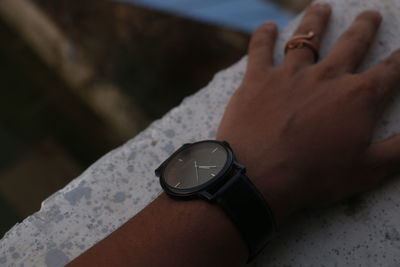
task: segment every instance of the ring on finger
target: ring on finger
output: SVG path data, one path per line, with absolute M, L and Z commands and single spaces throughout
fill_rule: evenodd
M 285 55 L 291 50 L 301 48 L 309 48 L 312 52 L 314 56 L 314 61 L 317 62 L 319 58 L 319 49 L 311 40 L 315 37 L 315 33 L 311 31 L 307 34 L 301 34 L 293 36 L 290 40 L 286 43 L 284 51 Z

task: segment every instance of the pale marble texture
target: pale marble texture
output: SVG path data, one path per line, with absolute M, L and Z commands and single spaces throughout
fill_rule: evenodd
M 243 58 L 240 62 L 216 75 L 209 85 L 194 95 L 185 99 L 181 105 L 173 109 L 165 116 L 126 144 L 110 152 L 94 164 L 79 177 L 44 201 L 40 211 L 27 218 L 10 230 L 0 242 L 0 266 L 62 266 L 105 237 L 138 212 L 160 193 L 161 189 L 155 176 L 153 170 L 164 159 L 184 142 L 213 138 L 227 101 L 242 80 L 247 58 Z M 400 266 L 400 179 L 394 179 L 382 187 L 355 200 L 346 202 L 326 210 L 310 212 L 297 219 L 293 225 L 281 229 L 281 234 L 258 258 L 251 266 Z M 330 0 L 333 6 L 334 14 L 322 51 L 327 51 L 337 37 L 360 10 L 369 7 L 377 8 L 381 10 L 385 18 L 377 40 L 368 58 L 366 66 L 385 57 L 393 50 L 400 46 L 400 19 L 398 15 L 400 11 L 400 0 Z M 381 124 L 376 138 L 382 138 L 400 131 L 400 110 L 399 99 L 395 99 L 393 106 Z M 299 21 L 298 17 L 284 31 L 279 38 L 276 55 L 277 62 L 282 60 L 282 47 Z

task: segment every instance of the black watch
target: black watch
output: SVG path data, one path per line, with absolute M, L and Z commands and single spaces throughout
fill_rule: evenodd
M 271 211 L 262 195 L 245 174 L 245 167 L 236 162 L 233 152 L 228 143 L 210 140 L 189 144 L 185 144 L 175 152 L 164 162 L 156 169 L 155 173 L 160 179 L 161 186 L 169 196 L 178 199 L 186 199 L 201 198 L 213 203 L 219 204 L 241 233 L 249 251 L 249 257 L 248 261 L 250 261 L 262 250 L 276 230 L 276 224 Z

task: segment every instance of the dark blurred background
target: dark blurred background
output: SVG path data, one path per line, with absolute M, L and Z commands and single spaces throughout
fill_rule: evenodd
M 147 6 L 101 0 L 3 0 L 0 6 L 0 75 L 2 84 L 0 98 L 0 238 L 11 227 L 40 208 L 40 203 L 50 195 L 64 186 L 105 153 L 133 137 L 155 119 L 159 118 L 183 99 L 206 85 L 216 72 L 231 65 L 245 55 L 251 31 L 221 23 L 204 20 L 193 20 L 190 15 L 178 14 Z M 308 4 L 310 0 L 271 0 L 264 3 L 275 5 L 283 12 L 273 11 L 276 19 L 297 13 Z

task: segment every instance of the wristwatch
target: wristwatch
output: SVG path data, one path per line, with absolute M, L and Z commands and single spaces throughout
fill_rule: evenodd
M 197 198 L 203 199 L 213 204 L 217 204 L 221 207 L 237 228 L 241 234 L 249 252 L 248 262 L 252 260 L 265 246 L 276 230 L 276 224 L 272 212 L 261 194 L 245 174 L 246 168 L 235 161 L 234 153 L 227 142 L 223 142 L 212 140 L 207 140 L 189 144 L 185 144 L 175 152 L 155 170 L 156 175 L 160 178 L 161 185 L 167 194 L 173 198 L 180 200 L 187 200 Z

